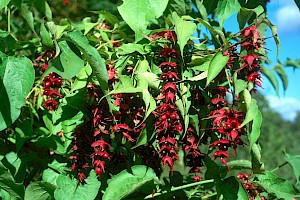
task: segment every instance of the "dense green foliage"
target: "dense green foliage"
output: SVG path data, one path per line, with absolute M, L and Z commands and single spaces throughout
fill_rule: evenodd
M 281 82 L 285 90 L 288 82 L 284 67 L 289 66 L 299 68 L 298 63 L 288 60 L 284 64 L 280 63 L 271 69 L 267 67 L 266 30 L 270 29 L 279 54 L 280 44 L 276 28 L 267 18 L 266 1 L 226 0 L 159 0 L 89 1 L 2 0 L 0 6 L 0 199 L 80 199 L 229 199 L 291 199 L 299 194 L 298 187 L 300 171 L 297 167 L 300 161 L 295 137 L 300 131 L 300 113 L 295 122 L 288 122 L 269 108 L 265 98 L 256 95 L 257 88 L 262 86 L 261 76 L 267 77 L 277 91 Z M 240 31 L 236 33 L 227 32 L 223 25 L 229 17 L 236 13 Z

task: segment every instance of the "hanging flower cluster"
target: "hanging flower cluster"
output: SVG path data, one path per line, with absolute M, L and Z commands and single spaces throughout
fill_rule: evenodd
M 59 92 L 58 90 L 61 86 L 63 81 L 61 77 L 55 73 L 53 72 L 52 71 L 49 75 L 45 76 L 43 82 L 44 90 L 43 95 L 47 96 L 49 99 L 46 100 L 42 105 L 42 106 L 51 111 L 56 110 L 58 107 L 58 103 L 57 99 L 59 99 L 63 97 Z
M 218 95 L 220 96 L 211 100 L 212 105 L 214 106 L 215 110 L 211 111 L 209 118 L 213 119 L 213 130 L 216 130 L 219 134 L 220 139 L 213 142 L 209 146 L 217 150 L 213 155 L 214 158 L 221 158 L 222 163 L 228 167 L 226 160 L 226 158 L 229 158 L 228 149 L 233 146 L 235 154 L 236 154 L 237 145 L 241 145 L 244 143 L 241 139 L 241 135 L 243 134 L 243 130 L 240 127 L 243 121 L 243 113 L 229 107 L 228 106 L 228 102 L 224 99 L 226 94 L 226 90 L 223 86 L 219 86 L 214 90 L 219 90 Z
M 242 56 L 241 59 L 242 66 L 238 69 L 239 73 L 245 76 L 245 80 L 250 83 L 253 83 L 253 89 L 257 84 L 257 86 L 262 87 L 261 81 L 261 77 L 260 73 L 261 69 L 260 64 L 260 57 L 257 52 L 262 46 L 262 40 L 258 31 L 256 27 L 255 26 L 251 26 L 246 28 L 241 32 L 241 36 L 242 40 L 241 46 L 244 47 L 247 52 L 247 56 Z M 251 91 L 255 91 L 254 89 Z
M 155 129 L 156 139 L 158 142 L 159 154 L 162 160 L 162 164 L 168 166 L 172 170 L 175 161 L 179 159 L 178 154 L 178 142 L 177 138 L 183 130 L 183 127 L 180 120 L 179 111 L 175 105 L 177 89 L 176 81 L 180 80 L 178 72 L 180 67 L 176 61 L 179 54 L 176 50 L 171 47 L 166 46 L 160 51 L 159 55 L 163 60 L 159 66 L 162 72 L 160 75 L 160 79 L 162 80 L 162 93 L 160 98 L 161 102 L 155 111 Z M 176 35 L 173 31 L 165 31 L 155 34 L 150 38 L 156 39 L 163 38 L 168 39 L 172 39 L 175 44 Z

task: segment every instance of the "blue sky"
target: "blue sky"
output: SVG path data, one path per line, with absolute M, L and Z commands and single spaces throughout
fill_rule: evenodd
M 276 26 L 278 30 L 278 34 L 281 42 L 281 46 L 279 58 L 283 63 L 288 57 L 293 60 L 300 59 L 300 13 L 298 8 L 293 0 L 271 0 L 267 8 L 270 21 Z M 269 102 L 271 107 L 281 113 L 284 118 L 288 120 L 293 120 L 298 112 L 300 112 L 300 69 L 293 70 L 292 68 L 287 68 L 287 72 L 289 80 L 289 84 L 287 89 L 284 93 L 282 87 L 280 89 L 279 97 L 278 97 L 270 84 L 264 81 L 264 90 L 260 92 L 265 95 Z M 274 40 L 269 40 L 266 47 L 273 50 L 268 53 L 272 62 L 271 67 L 276 63 L 276 46 Z
M 286 58 L 290 58 L 293 60 L 300 59 L 300 13 L 298 8 L 293 0 L 271 0 L 267 7 L 269 20 L 277 27 L 279 36 L 281 43 L 279 58 L 280 62 L 285 62 Z M 286 69 L 288 75 L 289 83 L 287 90 L 284 92 L 280 81 L 279 96 L 278 96 L 273 88 L 266 78 L 263 79 L 263 85 L 264 89 L 258 91 L 265 96 L 268 101 L 269 101 L 270 107 L 277 111 L 282 115 L 284 119 L 292 121 L 300 110 L 300 69 L 293 70 L 291 67 Z M 266 40 L 268 52 L 268 55 L 272 63 L 266 67 L 272 68 L 277 63 L 276 54 L 276 45 L 273 38 L 270 38 Z M 225 22 L 225 28 L 236 33 L 238 30 L 238 24 L 236 19 L 236 15 L 230 17 L 228 21 Z M 266 36 L 272 36 L 271 31 L 268 31 Z

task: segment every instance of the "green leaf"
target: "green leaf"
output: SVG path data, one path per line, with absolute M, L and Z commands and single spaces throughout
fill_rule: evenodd
M 66 36 L 71 42 L 75 44 L 75 45 L 83 54 L 91 66 L 93 70 L 93 72 L 96 76 L 100 84 L 100 86 L 104 94 L 108 94 L 108 77 L 105 63 L 103 59 L 102 59 L 100 55 L 95 48 L 90 45 L 89 42 L 85 36 L 79 31 L 75 30 L 66 34 Z
M 238 0 L 219 0 L 217 7 L 217 10 L 216 10 L 220 24 L 221 27 L 223 27 L 224 22 L 233 14 L 237 12 L 240 8 L 241 7 Z
M 215 54 L 211 62 L 210 62 L 208 71 L 207 78 L 206 86 L 208 86 L 211 81 L 215 78 L 216 78 L 219 73 L 220 73 L 227 63 L 229 59 L 229 57 L 227 56 L 223 56 L 222 52 L 220 50 L 219 52 Z
M 140 78 L 138 77 L 143 77 L 147 82 L 149 87 L 154 89 L 157 90 L 159 89 L 159 86 L 161 81 L 158 76 L 154 73 L 150 72 L 146 72 L 142 73 L 138 73 L 137 75 L 139 80 Z
M 177 35 L 178 42 L 180 49 L 182 57 L 183 55 L 183 51 L 184 47 L 187 43 L 187 42 L 193 33 L 195 33 L 197 27 L 195 23 L 187 21 L 184 20 L 177 15 L 177 13 L 173 12 L 172 15 L 174 22 L 175 27 L 175 31 Z
M 150 69 L 149 62 L 146 60 L 141 60 L 143 61 L 139 61 L 137 65 L 136 72 L 137 74 L 141 74 L 147 72 L 148 69 Z M 142 76 L 137 76 L 137 86 L 140 87 L 144 88 L 145 92 L 148 92 L 149 94 L 148 89 L 148 81 Z
M 267 172 L 263 175 L 259 174 L 256 177 L 258 178 L 259 182 L 256 183 L 265 189 L 268 193 L 273 194 L 278 198 L 287 199 L 293 199 L 291 198 L 295 197 L 296 193 L 293 187 L 287 180 L 277 177 L 276 175 L 269 171 L 265 171 Z
M 242 91 L 244 91 L 247 87 L 247 82 L 241 79 L 238 79 L 234 81 L 235 94 L 237 95 Z
M 288 85 L 288 78 L 286 72 L 284 68 L 281 64 L 278 64 L 274 66 L 274 69 L 279 76 L 282 82 L 284 90 L 286 90 Z
M 40 181 L 38 182 L 34 182 L 28 185 L 28 186 L 25 191 L 25 196 L 24 200 L 33 200 L 31 199 L 38 200 L 54 200 L 54 192 L 56 188 L 55 186 L 49 183 Z
M 59 56 L 49 62 L 49 68 L 45 73 L 45 74 L 49 74 L 51 72 L 55 72 L 61 76 L 62 78 L 70 80 L 72 78 L 84 67 L 84 61 L 76 55 L 73 51 L 69 46 L 66 41 L 62 41 L 58 43 L 58 44 L 61 50 L 61 52 Z
M 135 37 L 136 41 L 137 41 L 141 40 L 146 29 L 153 19 L 158 18 L 162 15 L 167 6 L 168 2 L 168 0 L 125 0 L 122 5 L 118 6 L 118 10 L 120 14 L 124 20 L 135 33 Z
M 271 83 L 276 92 L 277 94 L 278 92 L 278 83 L 277 79 L 270 69 L 266 68 L 267 67 L 262 66 L 262 72 L 268 79 Z
M 1 163 L 0 164 L 0 188 L 8 192 L 13 200 L 20 200 L 24 199 L 24 194 L 25 190 L 23 184 L 21 183 L 16 183 L 12 175 L 6 167 Z
M 252 169 L 253 173 L 263 173 L 264 171 L 264 165 L 261 161 L 261 150 L 260 146 L 256 143 L 255 142 L 252 146 L 251 151 L 250 149 L 251 157 Z
M 257 17 L 258 16 L 260 15 L 264 12 L 264 8 L 260 5 L 258 6 L 257 7 L 253 9 L 243 8 L 245 7 L 240 8 L 239 13 L 238 11 L 237 19 L 239 24 L 239 28 L 242 29 L 244 28 L 246 24 L 253 15 L 255 12 Z
M 252 165 L 251 161 L 247 160 L 235 160 L 227 162 L 228 166 L 233 169 L 252 169 Z
M 40 34 L 42 42 L 42 44 L 46 46 L 47 47 L 52 48 L 54 47 L 53 44 L 52 40 L 51 35 L 47 30 L 44 24 L 44 22 L 41 23 Z
M 272 24 L 269 20 L 270 19 L 264 18 L 263 20 L 263 24 L 264 23 L 270 27 L 268 28 L 270 28 L 274 39 L 277 47 L 277 52 L 276 56 L 278 59 L 278 57 L 280 50 L 280 41 L 278 35 L 276 26 Z
M 228 178 L 227 178 L 223 181 L 217 181 L 216 183 L 217 191 L 218 191 L 223 195 L 223 199 L 226 200 L 248 200 L 248 194 L 242 185 L 242 184 L 238 178 L 232 176 Z
M 7 6 L 11 0 L 1 0 L 0 5 L 0 10 Z
M 82 22 L 84 26 L 84 35 L 85 35 L 92 29 L 100 23 L 95 22 L 97 23 L 95 23 L 91 22 L 91 18 L 89 17 L 87 17 L 83 19 Z
M 254 99 L 252 99 L 250 105 L 249 109 L 247 111 L 245 118 L 243 122 L 240 126 L 240 128 L 247 124 L 251 121 L 256 117 L 257 117 L 257 115 L 259 111 L 256 100 Z
M 219 39 L 219 35 L 221 38 L 223 43 L 226 44 L 228 43 L 223 32 L 220 30 L 219 30 L 215 27 L 214 27 L 210 24 L 209 23 L 209 22 L 204 20 L 200 18 L 195 19 L 198 21 L 206 27 L 210 32 L 212 36 L 213 37 L 221 44 Z
M 101 183 L 102 182 L 98 181 L 97 176 L 94 170 L 93 169 L 87 179 L 85 179 L 86 184 L 78 184 L 78 180 L 72 179 L 68 176 L 66 175 L 60 174 L 57 179 L 57 188 L 54 193 L 54 196 L 55 200 L 94 200 L 98 193 Z
M 146 166 L 138 165 L 136 165 L 127 170 L 124 170 L 115 176 L 108 182 L 108 186 L 106 190 L 102 199 L 105 200 L 119 200 L 124 198 L 142 188 L 142 186 L 149 182 L 154 182 L 152 181 L 157 180 L 157 177 L 154 171 Z
M 25 4 L 26 3 L 21 3 L 20 10 L 22 15 L 28 24 L 31 29 L 34 33 L 36 35 L 37 35 L 34 28 L 34 21 L 33 14 L 29 9 L 29 5 Z
M 67 167 L 67 163 L 60 163 L 55 160 L 50 164 L 47 165 L 52 168 L 48 168 L 43 171 L 42 180 L 44 182 L 46 182 L 51 183 L 51 184 L 56 186 L 56 180 L 58 177 L 60 172 L 61 173 L 66 173 L 64 172 L 70 168 Z
M 262 123 L 262 115 L 260 111 L 258 109 L 258 112 L 256 116 L 253 120 L 252 128 L 251 132 L 249 136 L 250 146 L 250 150 L 255 142 L 256 143 L 259 137 L 261 132 L 260 130 Z
M 1 101 L 0 110 L 0 131 L 4 129 L 11 124 L 19 117 L 22 106 L 25 104 L 27 95 L 30 91 L 33 84 L 35 75 L 34 74 L 34 69 L 31 62 L 28 58 L 24 57 L 4 57 L 0 59 L 0 103 Z
M 300 163 L 300 155 L 294 155 L 288 154 L 284 152 L 285 158 L 285 159 L 289 164 L 292 167 L 295 177 L 297 181 L 296 185 L 297 184 L 299 184 L 300 174 L 300 167 L 299 169 Z
M 150 116 L 146 121 L 145 126 L 143 128 L 142 132 L 138 138 L 135 146 L 131 148 L 135 148 L 139 146 L 147 144 L 151 138 L 152 138 L 154 133 L 154 129 L 155 127 L 153 126 L 154 122 L 154 117 L 152 117 Z
M 208 72 L 208 70 L 207 70 L 203 72 L 202 73 L 191 78 L 185 79 L 188 81 L 199 81 L 204 79 L 207 78 Z
M 122 55 L 129 54 L 134 53 L 132 52 L 137 52 L 141 54 L 146 54 L 146 51 L 144 50 L 144 46 L 140 44 L 129 43 L 127 44 L 123 44 L 123 45 L 119 47 L 118 54 Z
M 300 68 L 300 60 L 293 61 L 289 58 L 287 58 L 286 62 L 283 64 L 287 67 L 289 67 L 290 66 L 294 68 L 295 69 L 296 68 Z

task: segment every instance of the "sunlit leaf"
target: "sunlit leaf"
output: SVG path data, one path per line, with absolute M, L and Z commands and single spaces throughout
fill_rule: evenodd
M 271 70 L 266 67 L 262 66 L 262 72 L 268 79 L 270 81 L 276 92 L 277 94 L 278 92 L 278 83 L 277 79 Z
M 209 65 L 209 69 L 208 70 L 206 86 L 208 86 L 211 81 L 215 78 L 217 77 L 217 76 L 223 69 L 227 63 L 229 59 L 229 57 L 227 56 L 223 56 L 223 53 L 221 52 L 217 52 L 219 53 L 216 53 Z
M 259 182 L 257 182 L 258 184 L 259 185 L 265 189 L 268 193 L 273 194 L 278 198 L 281 199 L 293 199 L 294 196 L 295 198 L 296 193 L 291 183 L 290 184 L 287 180 L 277 177 L 278 176 L 269 171 L 265 171 L 267 172 L 264 174 L 258 174 L 256 177 L 258 178 Z
M 29 93 L 34 82 L 34 69 L 31 62 L 28 58 L 22 57 L 4 57 L 0 59 L 0 103 L 1 101 L 0 110 L 0 130 L 4 129 L 11 124 L 19 117 L 22 106 L 25 104 L 28 93 Z
M 282 83 L 284 90 L 286 90 L 288 85 L 288 78 L 286 72 L 284 68 L 281 64 L 278 64 L 274 66 L 274 69 L 279 76 L 282 82 Z
M 297 184 L 299 184 L 300 174 L 300 167 L 299 169 L 300 163 L 300 155 L 294 155 L 288 154 L 284 152 L 285 158 L 285 159 L 289 164 L 292 168 L 296 179 L 297 180 Z
M 183 50 L 189 39 L 194 32 L 195 34 L 196 28 L 197 28 L 195 23 L 187 21 L 184 20 L 177 15 L 178 14 L 174 12 L 172 15 L 174 22 L 175 27 L 175 31 L 177 35 L 179 47 L 180 47 L 181 54 L 183 57 Z
M 38 200 L 54 200 L 54 192 L 56 188 L 55 186 L 49 183 L 40 181 L 38 182 L 33 182 L 27 186 L 26 190 L 25 191 L 25 195 L 24 200 L 33 200 L 31 199 Z
M 237 12 L 240 8 L 241 7 L 239 1 L 237 0 L 219 0 L 217 7 L 217 13 L 221 28 L 222 27 L 223 27 L 224 22 L 233 14 Z
M 137 41 L 141 40 L 146 29 L 153 19 L 158 18 L 162 15 L 167 6 L 168 2 L 168 0 L 127 0 L 123 2 L 123 4 L 118 7 L 118 10 L 120 14 L 124 20 L 135 33 L 135 37 L 136 41 Z
M 60 174 L 57 179 L 57 188 L 54 193 L 54 196 L 55 200 L 94 200 L 98 193 L 101 183 L 102 182 L 98 181 L 97 176 L 94 170 L 93 169 L 87 179 L 85 179 L 86 184 L 78 184 L 78 181 L 66 175 Z
M 136 165 L 127 170 L 123 170 L 123 171 L 116 175 L 109 181 L 107 189 L 105 191 L 104 195 L 102 199 L 105 200 L 113 200 L 111 199 L 118 200 L 123 199 L 134 192 L 141 189 L 142 187 L 145 191 L 146 188 L 143 188 L 144 185 L 150 182 L 157 180 L 157 177 L 154 171 L 150 168 L 146 166 L 138 165 Z

